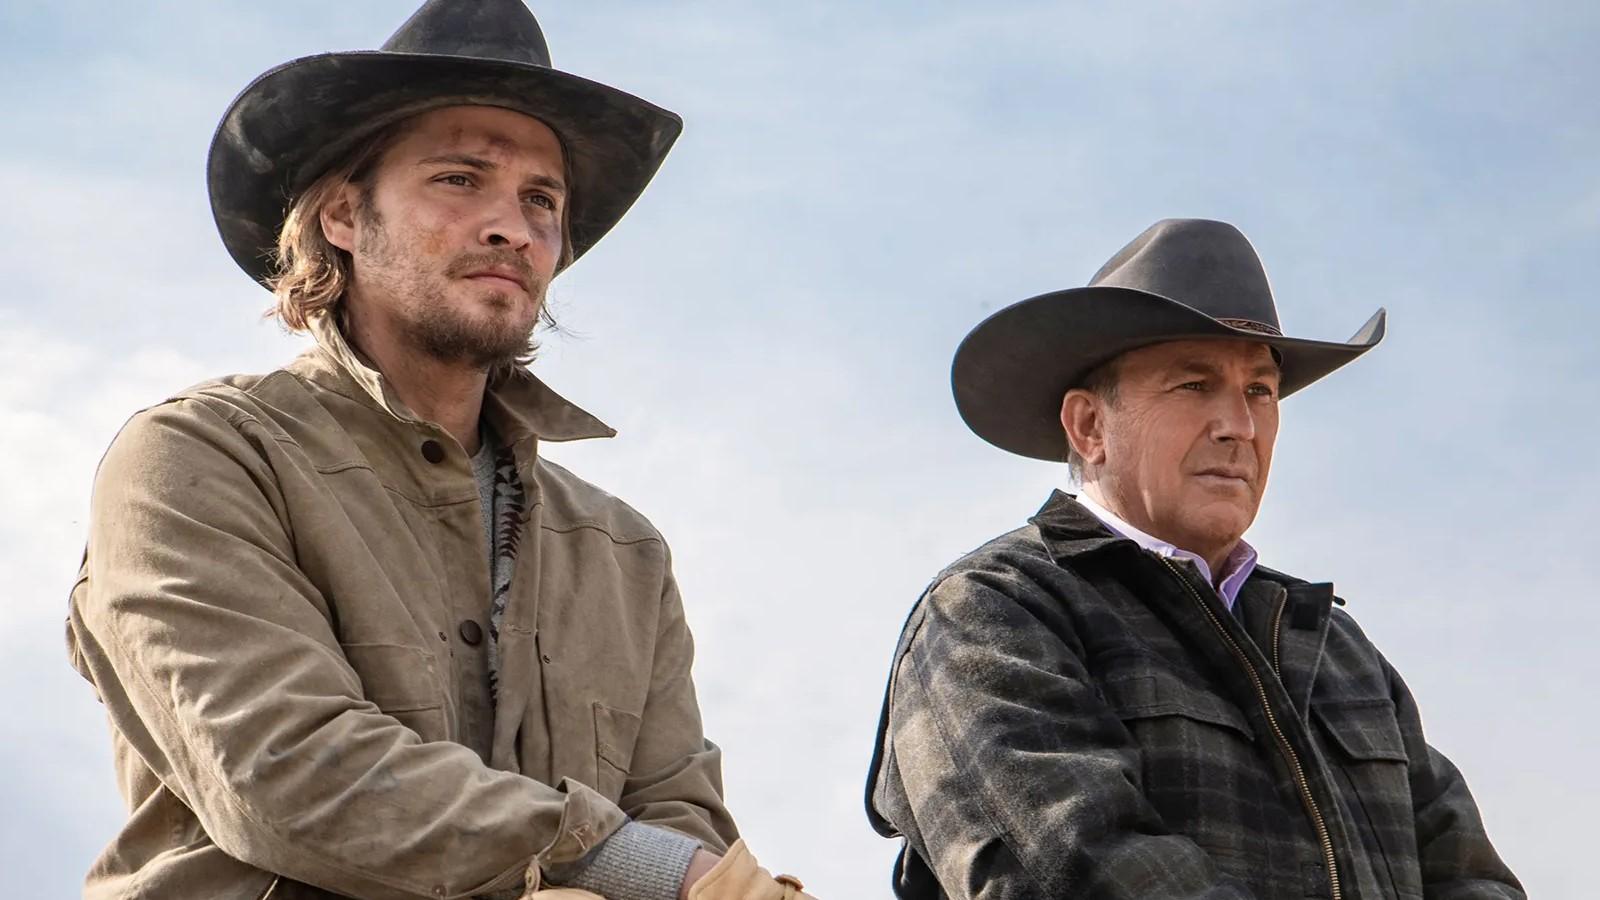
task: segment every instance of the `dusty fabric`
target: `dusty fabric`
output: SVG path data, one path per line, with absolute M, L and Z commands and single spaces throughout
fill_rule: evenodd
M 1191 566 L 1155 556 L 1111 532 L 1072 499 L 1058 492 L 1027 526 L 992 541 L 943 571 L 913 609 L 896 654 L 868 790 L 869 816 L 880 833 L 907 838 L 895 884 L 900 897 L 1015 900 L 1089 896 L 1098 900 L 1282 900 L 1336 896 L 1349 900 L 1388 898 L 1524 898 L 1518 882 L 1494 851 L 1461 773 L 1425 741 L 1417 706 L 1400 677 L 1342 609 L 1334 608 L 1333 590 L 1259 567 L 1242 588 L 1234 616 Z M 1331 872 L 1318 822 L 1334 852 Z
M 693 650 L 665 543 L 649 522 L 625 504 L 537 455 L 538 442 L 610 435 L 610 430 L 524 372 L 491 386 L 483 414 L 514 456 L 530 500 L 500 636 L 502 689 L 491 703 L 486 674 L 490 584 L 476 488 L 465 452 L 439 427 L 416 420 L 323 320 L 316 347 L 282 370 L 206 383 L 136 415 L 113 442 L 95 479 L 85 564 L 73 591 L 67 640 L 71 659 L 105 704 L 129 820 L 91 869 L 85 895 L 230 898 L 291 897 L 459 897 L 524 888 L 549 868 L 580 859 L 630 817 L 693 837 L 719 852 L 738 836 L 721 800 L 720 753 L 702 734 L 690 671 Z M 472 721 L 465 713 L 477 705 L 492 713 Z
M 692 838 L 638 822 L 627 822 L 580 860 L 554 867 L 546 873 L 552 882 L 585 889 L 604 895 L 605 900 L 677 900 L 684 876 L 700 843 Z M 479 451 L 471 457 L 471 467 L 479 496 L 481 520 L 490 556 L 488 562 L 492 594 L 487 642 L 491 700 L 499 695 L 496 681 L 500 667 L 498 647 L 526 511 L 526 496 L 511 448 L 501 446 L 490 428 L 481 427 Z

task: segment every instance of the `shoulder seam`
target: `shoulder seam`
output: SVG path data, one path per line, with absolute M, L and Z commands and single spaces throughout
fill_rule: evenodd
M 645 535 L 636 537 L 623 537 L 615 534 L 602 523 L 591 520 L 572 520 L 558 525 L 541 523 L 541 530 L 563 534 L 583 530 L 593 530 L 602 533 L 614 543 L 621 545 L 628 545 L 654 542 L 664 545 L 665 541 L 662 537 L 656 534 Z

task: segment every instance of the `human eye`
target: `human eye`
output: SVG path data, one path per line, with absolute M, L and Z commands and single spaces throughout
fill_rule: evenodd
M 1265 398 L 1274 398 L 1277 393 L 1275 387 L 1264 383 L 1254 383 L 1247 388 L 1247 392 L 1253 396 Z
M 447 173 L 437 177 L 435 180 L 438 183 L 461 187 L 467 187 L 473 184 L 471 177 L 462 173 Z
M 1197 392 L 1206 390 L 1206 385 L 1204 381 L 1198 380 L 1191 380 L 1177 385 L 1175 389 L 1181 391 L 1192 391 Z
M 548 194 L 536 192 L 525 196 L 524 200 L 535 205 L 547 210 L 552 211 L 556 210 L 556 205 L 554 201 Z

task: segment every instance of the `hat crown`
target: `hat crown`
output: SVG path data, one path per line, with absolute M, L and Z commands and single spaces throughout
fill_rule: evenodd
M 1127 288 L 1174 300 L 1233 326 L 1281 334 L 1281 328 L 1265 269 L 1248 239 L 1235 226 L 1217 221 L 1197 219 L 1168 219 L 1157 222 L 1127 245 L 1097 272 L 1088 286 Z
M 547 44 L 535 17 L 521 0 L 428 0 L 382 46 L 382 51 L 493 59 L 550 67 L 551 61 Z

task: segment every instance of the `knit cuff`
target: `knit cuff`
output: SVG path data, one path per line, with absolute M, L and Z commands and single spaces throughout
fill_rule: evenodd
M 677 900 L 692 858 L 700 848 L 699 841 L 666 829 L 630 821 L 625 824 L 583 858 L 548 871 L 549 880 L 554 884 L 590 891 L 610 900 Z

